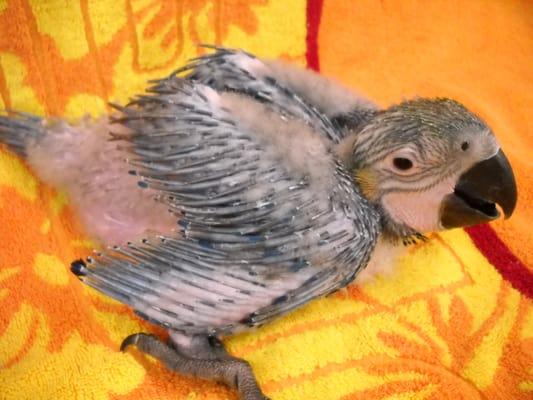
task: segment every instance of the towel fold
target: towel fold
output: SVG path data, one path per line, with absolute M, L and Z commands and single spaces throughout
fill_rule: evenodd
M 520 197 L 517 211 L 511 220 L 484 227 L 433 234 L 428 242 L 413 246 L 391 275 L 361 286 L 353 284 L 333 296 L 315 301 L 265 327 L 225 340 L 229 352 L 250 362 L 265 393 L 274 400 L 437 399 L 529 399 L 533 394 L 533 309 L 532 301 L 533 231 L 529 226 L 533 218 L 530 153 L 533 149 L 529 111 L 532 89 L 533 30 L 530 23 L 533 7 L 530 2 L 367 1 L 273 0 L 124 0 L 113 2 L 101 0 L 0 0 L 0 107 L 75 119 L 108 111 L 107 101 L 123 102 L 144 90 L 146 79 L 164 76 L 201 51 L 195 43 L 215 43 L 242 48 L 266 57 L 279 57 L 319 69 L 385 105 L 414 95 L 455 97 L 483 116 L 493 128 L 516 171 Z M 137 318 L 129 309 L 82 285 L 67 269 L 72 260 L 88 255 L 95 244 L 86 237 L 63 192 L 40 183 L 20 158 L 0 147 L 0 399 L 219 399 L 237 399 L 234 393 L 222 385 L 173 374 L 156 361 L 133 350 L 121 354 L 118 349 L 123 338 L 137 331 L 164 332 Z

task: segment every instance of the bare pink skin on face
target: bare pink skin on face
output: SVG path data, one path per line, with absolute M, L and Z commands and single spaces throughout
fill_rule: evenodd
M 106 117 L 99 120 L 84 119 L 76 126 L 61 122 L 47 121 L 47 134 L 37 143 L 28 147 L 28 161 L 46 183 L 66 191 L 72 204 L 89 234 L 106 245 L 117 245 L 140 239 L 151 232 L 169 233 L 176 227 L 177 217 L 170 213 L 165 205 L 155 200 L 155 191 L 148 189 L 142 189 L 137 185 L 138 177 L 128 174 L 130 168 L 124 159 L 135 156 L 129 152 L 126 142 L 113 140 L 108 132 L 127 133 L 126 128 L 116 125 L 110 125 Z

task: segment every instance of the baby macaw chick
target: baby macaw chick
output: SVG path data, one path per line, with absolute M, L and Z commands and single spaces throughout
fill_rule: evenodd
M 227 354 L 218 338 L 263 324 L 306 303 L 346 286 L 366 267 L 377 242 L 409 242 L 422 233 L 490 221 L 500 216 L 497 204 L 510 217 L 516 204 L 516 187 L 512 170 L 489 126 L 462 105 L 450 99 L 413 99 L 382 110 L 319 75 L 275 62 L 261 61 L 242 51 L 219 49 L 212 54 L 201 57 L 155 85 L 124 107 L 117 106 L 119 115 L 72 125 L 58 119 L 42 119 L 22 114 L 0 117 L 0 140 L 26 159 L 43 180 L 66 190 L 89 233 L 110 247 L 86 261 L 74 261 L 72 269 L 84 283 L 134 308 L 141 317 L 168 328 L 171 340 L 165 344 L 152 335 L 137 333 L 123 340 L 122 349 L 132 344 L 163 361 L 170 369 L 186 374 L 221 381 L 237 389 L 243 400 L 265 399 L 248 363 Z

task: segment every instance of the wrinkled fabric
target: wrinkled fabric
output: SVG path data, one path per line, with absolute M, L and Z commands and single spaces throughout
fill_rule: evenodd
M 527 399 L 533 390 L 531 371 L 533 348 L 533 308 L 527 290 L 533 264 L 532 254 L 531 159 L 532 143 L 529 110 L 533 90 L 529 72 L 533 55 L 532 6 L 527 2 L 384 2 L 302 1 L 261 0 L 221 2 L 208 0 L 175 2 L 152 0 L 45 2 L 23 0 L 0 0 L 0 107 L 46 115 L 59 115 L 75 120 L 88 113 L 96 116 L 109 110 L 106 101 L 125 102 L 129 96 L 144 91 L 146 79 L 163 77 L 200 51 L 194 43 L 214 43 L 243 48 L 264 57 L 279 57 L 318 68 L 385 106 L 416 95 L 453 97 L 480 114 L 490 124 L 510 159 L 517 177 L 519 201 L 516 213 L 510 221 L 497 221 L 492 229 L 485 227 L 431 235 L 429 241 L 413 247 L 391 275 L 345 290 L 309 305 L 261 328 L 226 340 L 229 352 L 250 362 L 265 393 L 273 399 L 371 399 L 394 398 L 433 399 Z M 67 269 L 72 260 L 88 255 L 97 244 L 89 240 L 63 193 L 40 182 L 21 160 L 2 147 L 0 155 L 0 399 L 217 399 L 236 398 L 236 394 L 222 385 L 172 374 L 157 362 L 133 350 L 123 354 L 117 350 L 123 337 L 138 331 L 164 332 L 136 318 L 129 309 L 83 286 Z

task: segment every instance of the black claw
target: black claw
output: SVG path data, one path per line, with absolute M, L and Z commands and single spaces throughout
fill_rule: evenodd
M 76 260 L 71 263 L 71 272 L 78 276 L 85 276 L 87 272 L 86 265 L 86 263 L 81 259 L 77 260 Z
M 123 340 L 120 347 L 120 351 L 123 352 L 130 346 L 132 345 L 136 345 L 141 335 L 145 335 L 142 333 L 136 333 L 128 336 Z

